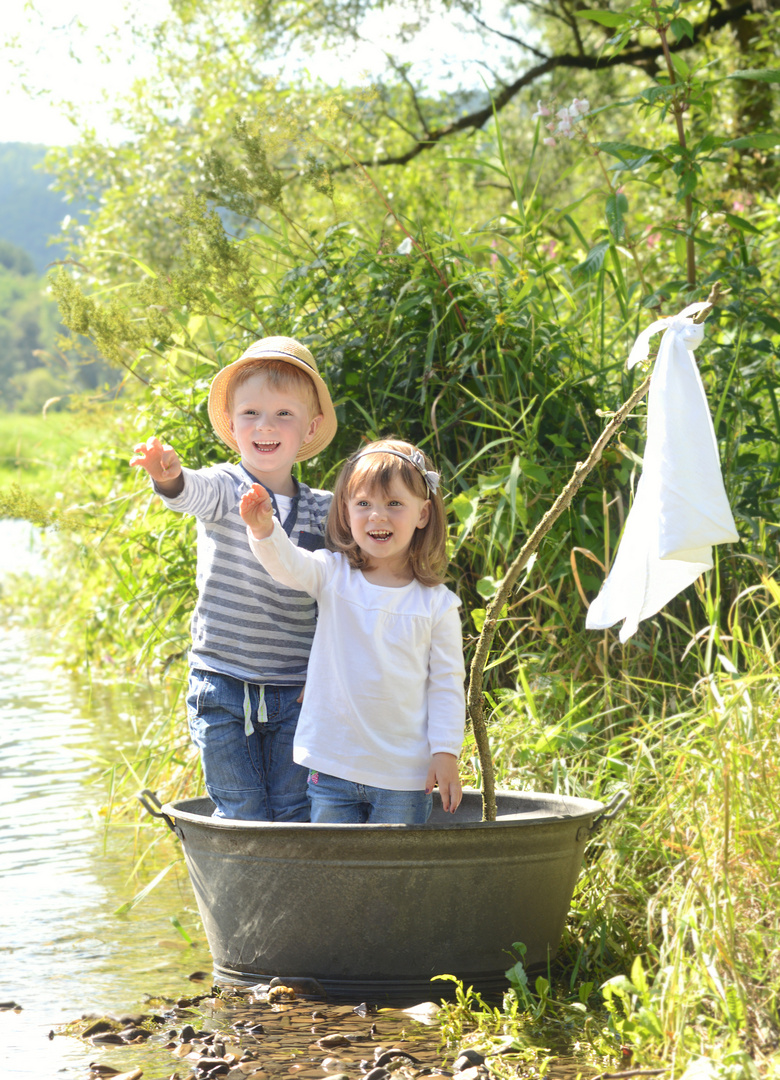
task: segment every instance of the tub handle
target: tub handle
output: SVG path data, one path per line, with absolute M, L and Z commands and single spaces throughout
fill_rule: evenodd
M 151 815 L 163 819 L 169 828 L 180 840 L 184 839 L 183 834 L 169 816 L 162 811 L 162 804 L 154 791 L 150 789 L 145 789 L 135 795 L 146 811 Z
M 612 821 L 627 803 L 630 797 L 630 792 L 627 788 L 616 793 L 604 810 L 594 821 L 588 832 L 589 838 L 595 836 L 607 822 Z

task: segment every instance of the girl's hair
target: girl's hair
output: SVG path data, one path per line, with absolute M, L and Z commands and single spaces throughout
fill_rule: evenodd
M 409 490 L 419 497 L 430 501 L 431 507 L 428 521 L 424 527 L 415 530 L 408 553 L 409 567 L 413 577 L 423 585 L 434 586 L 442 582 L 447 564 L 446 545 L 446 514 L 440 490 L 433 494 L 422 475 L 414 465 L 391 453 L 374 453 L 358 456 L 363 451 L 395 450 L 408 455 L 416 449 L 412 444 L 396 439 L 383 439 L 363 447 L 345 463 L 336 481 L 333 498 L 326 523 L 325 544 L 330 550 L 343 552 L 353 569 L 364 569 L 371 561 L 360 549 L 350 530 L 348 508 L 349 502 L 361 485 L 372 491 L 378 489 L 386 493 L 397 476 Z M 433 470 L 433 466 L 427 456 L 423 454 L 426 470 Z
M 299 368 L 287 362 L 270 358 L 259 358 L 248 361 L 237 369 L 227 387 L 226 404 L 228 413 L 232 413 L 236 390 L 253 376 L 261 374 L 268 380 L 268 384 L 274 389 L 296 393 L 310 407 L 310 419 L 322 412 L 316 388 L 311 378 Z

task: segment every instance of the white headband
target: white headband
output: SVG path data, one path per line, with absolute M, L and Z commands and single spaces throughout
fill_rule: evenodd
M 364 456 L 372 454 L 389 454 L 397 456 L 412 465 L 422 476 L 431 494 L 436 494 L 440 484 L 440 474 L 434 471 L 426 469 L 423 453 L 418 449 L 413 449 L 410 455 L 390 448 L 386 449 L 366 449 L 361 451 L 352 458 L 353 462 Z

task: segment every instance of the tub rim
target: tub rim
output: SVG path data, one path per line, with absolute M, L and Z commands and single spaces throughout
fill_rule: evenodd
M 205 795 L 163 804 L 152 790 L 146 789 L 137 796 L 145 809 L 153 816 L 162 818 L 175 834 L 177 822 L 225 832 L 304 831 L 309 834 L 313 832 L 353 832 L 357 834 L 371 834 L 403 831 L 426 834 L 531 827 L 565 821 L 577 822 L 593 819 L 589 826 L 589 834 L 594 835 L 606 821 L 612 820 L 630 797 L 627 790 L 617 792 L 608 804 L 593 799 L 542 792 L 502 789 L 496 790 L 496 799 L 519 799 L 540 805 L 540 811 L 501 815 L 493 822 L 483 820 L 430 822 L 421 825 L 395 824 L 286 822 L 252 821 L 216 818 L 186 809 L 187 804 L 209 801 Z M 464 796 L 482 801 L 482 791 L 476 788 L 464 788 Z M 559 803 L 557 808 L 549 803 Z

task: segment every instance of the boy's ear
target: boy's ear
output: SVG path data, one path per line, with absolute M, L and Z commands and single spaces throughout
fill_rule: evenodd
M 311 419 L 306 435 L 304 437 L 302 445 L 305 445 L 311 441 L 324 418 L 322 414 L 319 414 Z

